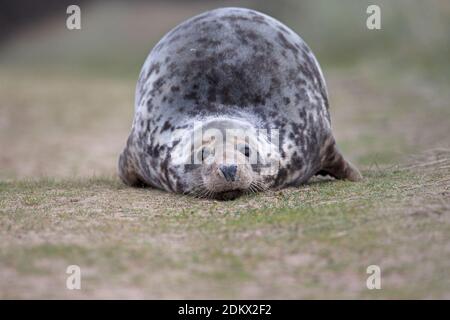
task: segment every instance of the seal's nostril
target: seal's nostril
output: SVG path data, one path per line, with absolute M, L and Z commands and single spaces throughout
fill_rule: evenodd
M 223 175 L 227 181 L 235 181 L 237 169 L 237 165 L 220 165 L 220 167 L 219 168 Z

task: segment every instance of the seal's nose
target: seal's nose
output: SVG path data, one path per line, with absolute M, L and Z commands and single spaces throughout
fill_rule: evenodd
M 227 181 L 235 181 L 237 169 L 237 165 L 233 165 L 235 164 L 231 165 L 220 165 L 219 168 L 223 175 Z

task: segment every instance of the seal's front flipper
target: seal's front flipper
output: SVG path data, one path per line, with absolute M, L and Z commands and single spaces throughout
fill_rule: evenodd
M 118 169 L 119 176 L 122 181 L 126 184 L 130 186 L 141 187 L 145 185 L 139 177 L 136 170 L 136 164 L 132 155 L 129 149 L 132 144 L 132 136 L 131 134 L 127 141 L 127 145 L 124 150 L 121 154 L 119 158 Z
M 134 187 L 143 186 L 142 182 L 138 177 L 136 173 L 133 165 L 130 160 L 129 155 L 127 150 L 124 150 L 120 156 L 119 161 L 118 171 L 120 179 L 126 184 L 130 186 L 136 186 Z
M 359 181 L 362 179 L 362 175 L 356 167 L 348 161 L 344 159 L 343 155 L 341 154 L 336 145 L 334 138 L 330 138 L 327 142 L 322 150 L 321 155 L 321 168 L 317 174 L 320 175 L 329 175 L 337 179 L 343 179 L 351 181 Z
M 358 169 L 354 165 L 347 161 L 341 156 L 341 161 L 334 163 L 334 166 L 329 166 L 325 167 L 318 172 L 317 171 L 317 175 L 321 175 L 324 176 L 329 175 L 337 179 L 343 179 L 351 181 L 358 181 L 362 180 L 362 176 Z

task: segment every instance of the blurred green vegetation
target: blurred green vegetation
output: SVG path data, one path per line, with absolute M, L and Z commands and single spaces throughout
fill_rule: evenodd
M 437 0 L 423 1 L 416 0 L 382 1 L 364 0 L 360 1 L 348 0 L 333 1 L 325 0 L 284 0 L 268 3 L 263 10 L 281 18 L 283 22 L 299 33 L 315 52 L 320 62 L 326 65 L 334 65 L 346 67 L 363 62 L 368 63 L 372 61 L 377 64 L 383 64 L 388 68 L 393 67 L 397 70 L 404 70 L 411 69 L 422 72 L 426 75 L 449 80 L 450 66 L 449 62 L 450 52 L 450 2 Z M 370 30 L 366 29 L 367 7 L 372 4 L 380 5 L 381 11 L 381 30 Z
M 135 77 L 149 51 L 163 35 L 180 22 L 194 15 L 213 8 L 228 6 L 239 6 L 257 9 L 275 17 L 299 33 L 314 51 L 322 65 L 348 68 L 355 65 L 372 63 L 399 71 L 412 70 L 437 78 L 449 80 L 450 36 L 450 2 L 437 0 L 424 1 L 416 0 L 383 1 L 327 0 L 283 0 L 262 2 L 187 1 L 183 2 L 96 2 L 82 6 L 82 31 L 70 31 L 65 28 L 65 12 L 18 35 L 0 49 L 0 66 L 20 66 L 43 68 L 64 68 L 71 71 L 101 73 Z M 369 4 L 378 4 L 381 8 L 382 30 L 368 30 L 366 26 L 366 9 Z

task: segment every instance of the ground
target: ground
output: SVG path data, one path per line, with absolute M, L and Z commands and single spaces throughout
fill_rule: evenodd
M 1 73 L 2 119 L 1 127 L 0 238 L 0 296 L 4 298 L 325 298 L 450 298 L 450 199 L 449 195 L 450 167 L 448 94 L 436 84 L 421 83 L 413 77 L 398 77 L 389 81 L 377 82 L 377 71 L 368 71 L 363 68 L 352 72 L 335 69 L 327 72 L 331 98 L 333 127 L 343 152 L 359 166 L 365 178 L 359 183 L 318 179 L 300 188 L 249 196 L 229 202 L 196 199 L 150 189 L 134 189 L 121 184 L 115 173 L 118 154 L 127 137 L 132 115 L 133 81 L 79 76 L 66 79 L 56 74 L 41 81 L 39 75 L 18 75 L 5 70 Z M 73 264 L 80 265 L 82 273 L 82 291 L 72 291 L 65 289 L 66 267 Z M 380 266 L 382 273 L 382 290 L 368 290 L 366 286 L 366 268 L 373 264 Z
M 116 174 L 118 156 L 125 143 L 132 120 L 134 88 L 143 54 L 130 57 L 132 64 L 121 66 L 123 52 L 114 52 L 118 70 L 105 74 L 95 62 L 90 69 L 51 68 L 40 60 L 46 57 L 55 64 L 58 50 L 68 50 L 63 56 L 91 60 L 89 51 L 69 55 L 87 42 L 95 48 L 118 38 L 133 43 L 120 48 L 135 47 L 145 35 L 156 40 L 173 25 L 198 11 L 196 7 L 183 7 L 177 3 L 166 10 L 178 15 L 163 15 L 164 8 L 148 9 L 157 21 L 158 29 L 135 28 L 154 34 L 121 35 L 104 33 L 106 20 L 113 26 L 139 24 L 143 20 L 133 18 L 143 10 L 116 11 L 92 10 L 89 14 L 98 16 L 84 30 L 94 30 L 89 41 L 74 33 L 44 37 L 34 34 L 26 36 L 8 51 L 13 62 L 0 65 L 0 298 L 253 298 L 450 298 L 450 115 L 448 83 L 414 68 L 401 68 L 380 60 L 362 59 L 344 66 L 325 64 L 323 69 L 330 94 L 332 123 L 337 141 L 344 154 L 360 169 L 364 177 L 363 182 L 355 183 L 320 178 L 300 187 L 247 196 L 228 202 L 198 199 L 151 189 L 131 188 L 121 183 Z M 77 264 L 81 269 L 81 290 L 66 290 L 66 267 Z M 369 265 L 378 265 L 381 270 L 381 290 L 369 290 L 366 285 Z M 39 67 L 22 62 L 39 60 Z

